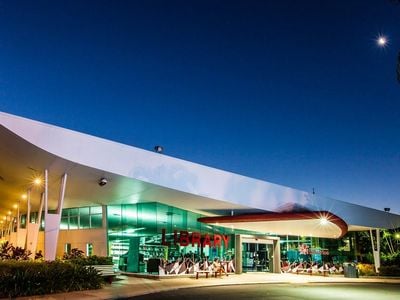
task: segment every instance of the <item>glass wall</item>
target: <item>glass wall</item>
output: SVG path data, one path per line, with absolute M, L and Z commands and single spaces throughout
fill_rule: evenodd
M 62 209 L 62 215 L 61 220 L 60 229 L 65 230 L 83 229 L 98 228 L 102 227 L 102 206 L 96 206 L 94 207 L 88 207 L 72 208 Z
M 137 272 L 148 272 L 149 261 L 153 259 L 160 259 L 170 262 L 189 257 L 193 262 L 206 259 L 211 260 L 217 257 L 223 260 L 231 259 L 234 254 L 234 230 L 228 229 L 197 222 L 202 215 L 158 203 L 140 203 L 136 204 L 107 206 L 109 254 L 113 257 L 114 264 L 124 271 Z
M 280 236 L 281 250 L 281 257 L 282 261 L 290 263 L 297 262 L 324 263 L 328 263 L 339 264 L 354 259 L 354 238 L 352 233 L 349 233 L 340 239 L 335 239 L 321 238 L 306 236 Z

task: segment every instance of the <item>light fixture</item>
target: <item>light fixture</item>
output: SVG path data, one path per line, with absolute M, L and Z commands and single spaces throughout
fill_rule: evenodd
M 155 152 L 160 153 L 164 152 L 163 151 L 163 147 L 159 145 L 156 145 L 154 148 Z
M 38 177 L 34 179 L 33 183 L 36 185 L 41 185 L 42 181 L 42 179 Z
M 323 225 L 327 225 L 328 223 L 328 219 L 325 217 L 321 217 L 320 220 L 320 224 Z
M 103 177 L 103 178 L 100 179 L 98 183 L 100 187 L 101 186 L 105 186 L 108 182 L 108 180 L 107 179 Z
M 8 215 L 11 215 L 11 211 L 8 211 Z
M 18 204 L 14 204 L 13 207 L 15 209 L 19 208 L 18 207 Z
M 22 194 L 21 197 L 23 199 L 27 199 L 27 195 L 26 194 Z

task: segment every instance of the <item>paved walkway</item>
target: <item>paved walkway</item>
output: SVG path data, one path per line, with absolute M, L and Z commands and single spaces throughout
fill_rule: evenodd
M 17 299 L 47 299 L 45 300 L 56 299 L 113 299 L 124 298 L 170 290 L 184 288 L 205 286 L 226 285 L 246 284 L 261 283 L 265 284 L 272 283 L 290 283 L 294 284 L 313 283 L 325 283 L 329 282 L 336 283 L 354 283 L 358 282 L 369 283 L 391 283 L 400 284 L 400 279 L 374 278 L 346 278 L 342 276 L 330 276 L 326 277 L 305 275 L 287 274 L 253 273 L 224 276 L 216 278 L 212 277 L 207 278 L 203 277 L 198 279 L 185 277 L 183 278 L 171 278 L 155 279 L 131 277 L 122 275 L 115 281 L 111 284 L 107 284 L 103 289 L 76 292 L 30 297 L 22 297 Z

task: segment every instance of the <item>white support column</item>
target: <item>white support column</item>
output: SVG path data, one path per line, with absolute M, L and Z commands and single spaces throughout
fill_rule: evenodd
M 44 256 L 45 260 L 55 260 L 58 240 L 62 209 L 64 200 L 65 190 L 67 179 L 67 175 L 66 173 L 62 176 L 60 189 L 60 193 L 58 201 L 58 205 L 55 213 L 48 213 L 48 172 L 49 171 L 45 170 L 45 190 L 44 194 L 45 212 L 45 251 Z
M 10 215 L 9 230 L 9 239 L 8 239 L 11 245 L 16 246 L 17 240 L 17 234 L 15 230 L 14 232 L 14 229 L 15 217 L 14 217 Z
M 374 240 L 373 230 L 371 228 L 370 230 L 370 234 L 372 249 L 373 253 L 374 263 L 376 273 L 379 273 L 380 263 L 380 234 L 379 229 L 375 229 L 375 234 L 376 236 Z
M 27 231 L 27 227 L 23 228 L 21 228 L 21 219 L 20 202 L 18 202 L 17 211 L 17 223 L 16 242 L 16 246 L 18 247 L 25 248 L 26 244 Z
M 30 209 L 31 211 L 30 202 L 30 194 L 28 194 L 28 207 L 27 226 L 27 236 L 26 247 L 31 253 L 30 258 L 34 259 L 36 252 L 37 248 L 38 238 L 40 227 L 42 219 L 41 217 L 44 204 L 44 193 L 41 194 L 40 205 L 38 215 L 38 217 L 36 223 L 31 223 L 30 220 Z

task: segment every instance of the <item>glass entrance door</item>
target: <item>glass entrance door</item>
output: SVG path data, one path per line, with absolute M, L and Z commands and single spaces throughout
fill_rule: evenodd
M 272 272 L 273 259 L 272 256 L 272 245 L 263 243 L 255 243 L 246 242 L 242 244 L 242 268 L 243 272 Z

